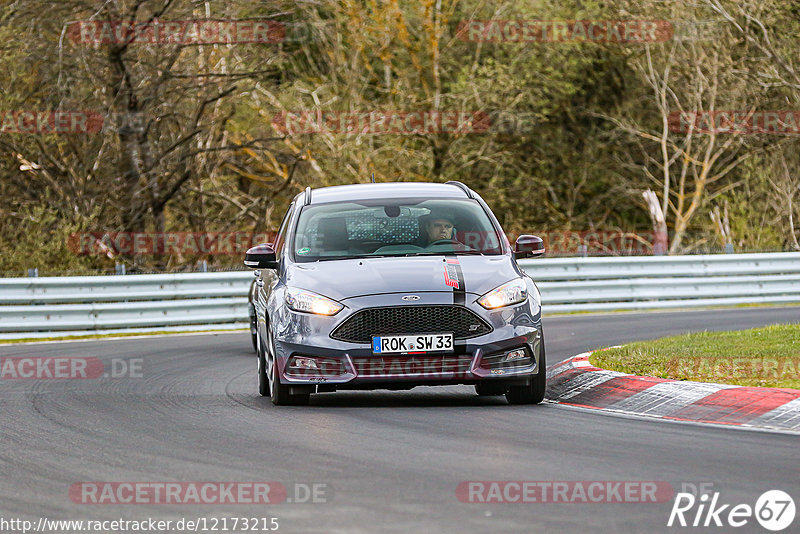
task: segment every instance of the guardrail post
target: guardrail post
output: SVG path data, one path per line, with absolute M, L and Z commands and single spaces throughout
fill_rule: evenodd
M 126 273 L 126 268 L 124 263 L 116 263 L 115 266 L 116 274 L 119 275 L 125 275 Z
M 38 268 L 27 269 L 28 277 L 38 277 Z

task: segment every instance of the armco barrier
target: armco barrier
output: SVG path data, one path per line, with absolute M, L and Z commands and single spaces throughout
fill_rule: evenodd
M 151 330 L 246 327 L 248 318 L 246 293 L 253 276 L 250 271 L 235 272 L 110 276 L 25 278 L 0 279 L 0 338 L 42 337 L 47 332 L 76 334 L 130 329 Z M 521 266 L 536 280 L 541 291 L 545 313 L 731 305 L 746 303 L 800 303 L 800 253 L 725 255 L 535 259 L 520 261 Z
M 62 332 L 71 335 L 129 329 L 147 330 L 194 329 L 195 325 L 212 325 L 217 328 L 246 327 L 248 318 L 246 294 L 253 275 L 251 271 L 232 272 L 142 275 L 23 278 L 0 279 L 0 340 L 27 337 L 42 337 L 41 332 Z
M 529 275 L 535 279 L 541 291 L 545 312 L 604 311 L 622 309 L 648 309 L 765 303 L 800 302 L 800 253 L 768 253 L 761 254 L 580 258 L 565 258 L 534 260 L 524 260 L 520 263 Z

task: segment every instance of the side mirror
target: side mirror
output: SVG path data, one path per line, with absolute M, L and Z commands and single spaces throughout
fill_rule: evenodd
M 515 242 L 514 253 L 515 258 L 519 259 L 524 258 L 542 256 L 545 252 L 543 240 L 539 237 L 531 235 L 520 235 Z
M 254 269 L 258 269 L 262 268 L 267 269 L 278 269 L 278 263 L 276 257 L 276 253 L 271 243 L 266 244 L 259 244 L 247 250 L 244 261 L 245 266 Z

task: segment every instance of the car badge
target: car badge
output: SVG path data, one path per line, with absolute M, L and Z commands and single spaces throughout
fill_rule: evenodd
M 402 297 L 402 300 L 407 301 L 415 301 L 420 299 L 421 298 L 417 295 L 406 295 Z

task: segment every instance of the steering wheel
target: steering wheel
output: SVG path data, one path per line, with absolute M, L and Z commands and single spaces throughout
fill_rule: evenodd
M 437 246 L 436 245 L 448 244 L 452 244 L 455 251 L 475 251 L 479 249 L 466 245 L 462 243 L 456 239 L 439 239 L 427 245 L 427 247 Z
M 446 244 L 463 245 L 461 242 L 455 239 L 439 239 L 428 244 L 427 247 L 429 247 L 442 244 Z
M 379 240 L 364 240 L 359 243 L 358 248 L 371 252 L 375 252 L 377 249 L 382 247 L 384 243 Z

